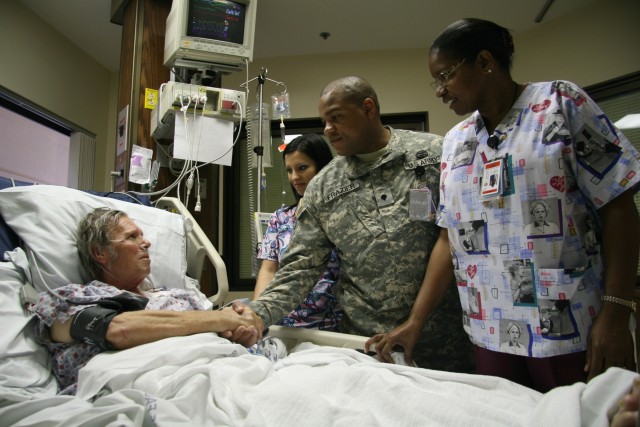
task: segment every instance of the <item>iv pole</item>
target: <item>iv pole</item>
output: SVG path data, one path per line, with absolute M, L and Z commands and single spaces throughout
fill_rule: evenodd
M 264 190 L 264 185 L 262 177 L 264 173 L 263 168 L 263 157 L 264 153 L 263 136 L 263 93 L 266 76 L 268 70 L 262 67 L 259 76 L 257 77 L 258 81 L 259 94 L 258 101 L 258 118 L 259 116 L 258 145 L 253 149 L 257 156 L 257 169 L 259 176 L 259 182 L 257 190 L 257 212 L 261 212 L 261 191 Z
M 263 114 L 263 95 L 264 85 L 267 80 L 277 84 L 284 86 L 286 92 L 286 84 L 273 80 L 266 77 L 268 71 L 263 66 L 258 76 L 239 85 L 247 90 L 247 111 L 249 107 L 248 94 L 248 84 L 255 80 L 258 80 L 258 143 L 253 149 L 257 157 L 257 169 L 260 176 L 260 180 L 257 191 L 257 210 L 253 212 L 252 193 L 250 188 L 249 195 L 249 205 L 250 215 L 253 221 L 256 212 L 261 212 L 261 202 L 262 192 L 266 187 L 266 183 L 264 179 L 263 162 L 264 147 L 263 140 L 263 123 L 264 119 Z M 257 248 L 257 240 L 256 233 L 251 233 L 252 237 L 252 247 Z M 251 166 L 249 165 L 249 183 L 252 187 L 251 170 Z M 257 262 L 254 256 L 254 272 L 255 275 L 257 271 Z M 248 120 L 247 124 L 251 127 Z
M 262 67 L 259 75 L 239 86 L 244 87 L 255 80 L 258 80 L 258 122 L 259 126 L 258 135 L 258 145 L 253 149 L 257 157 L 257 169 L 260 176 L 260 182 L 258 186 L 257 197 L 257 212 L 261 212 L 261 193 L 265 186 L 263 179 L 263 156 L 264 152 L 263 135 L 263 95 L 264 85 L 267 80 L 280 85 L 284 86 L 286 92 L 286 85 L 282 82 L 270 79 L 266 77 L 268 70 Z

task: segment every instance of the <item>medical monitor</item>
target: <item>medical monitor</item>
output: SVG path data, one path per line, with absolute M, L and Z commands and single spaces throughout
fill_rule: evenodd
M 173 0 L 172 7 L 167 19 L 165 39 L 164 64 L 169 67 L 191 66 L 195 63 L 228 71 L 244 69 L 245 60 L 252 61 L 253 55 L 257 0 Z

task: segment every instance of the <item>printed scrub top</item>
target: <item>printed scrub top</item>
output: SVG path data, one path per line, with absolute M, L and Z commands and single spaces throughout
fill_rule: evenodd
M 545 357 L 585 350 L 589 329 L 600 308 L 603 280 L 599 222 L 596 210 L 639 182 L 640 160 L 638 153 L 595 104 L 582 90 L 569 81 L 530 83 L 495 132 L 500 144 L 494 150 L 487 145 L 489 135 L 478 112 L 456 126 L 445 137 L 442 160 L 439 225 L 448 229 L 459 294 L 464 311 L 464 327 L 476 345 L 495 351 L 506 351 L 502 344 L 510 340 L 506 325 L 516 321 L 521 331 L 516 340 L 526 348 L 526 354 L 533 357 Z

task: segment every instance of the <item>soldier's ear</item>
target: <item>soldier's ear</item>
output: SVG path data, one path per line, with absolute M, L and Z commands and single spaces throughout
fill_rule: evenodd
M 362 103 L 362 108 L 364 113 L 369 117 L 373 113 L 375 113 L 376 109 L 375 102 L 370 98 L 365 98 Z

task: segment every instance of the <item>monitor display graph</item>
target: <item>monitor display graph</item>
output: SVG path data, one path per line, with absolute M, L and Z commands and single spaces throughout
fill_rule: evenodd
M 244 36 L 245 17 L 246 5 L 228 0 L 190 0 L 189 18 L 187 32 L 187 36 L 209 39 L 242 45 Z

